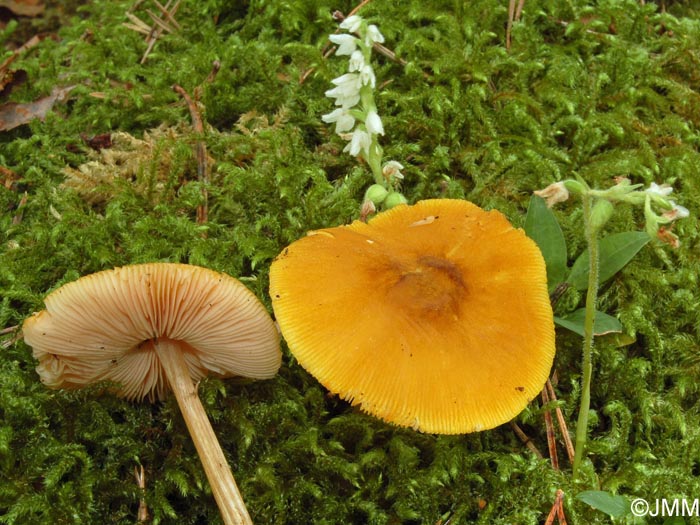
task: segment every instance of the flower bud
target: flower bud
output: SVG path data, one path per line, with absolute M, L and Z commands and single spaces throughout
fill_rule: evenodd
M 591 209 L 590 225 L 593 231 L 598 231 L 605 225 L 612 215 L 614 210 L 614 207 L 612 203 L 606 199 L 600 199 L 595 202 L 592 211 Z
M 384 209 L 390 209 L 398 205 L 407 203 L 407 199 L 399 192 L 390 192 L 384 200 Z
M 389 193 L 387 189 L 383 186 L 379 184 L 373 184 L 366 190 L 365 197 L 364 201 L 371 201 L 374 205 L 378 205 L 382 203 L 386 198 Z
M 569 179 L 562 182 L 567 190 L 575 195 L 582 195 L 586 193 L 586 189 L 583 184 L 573 179 Z
M 548 208 L 550 208 L 557 203 L 566 201 L 569 196 L 569 192 L 564 182 L 559 182 L 548 185 L 549 186 L 541 190 L 534 191 L 533 193 L 541 198 L 545 199 Z M 573 181 L 565 181 L 569 183 Z

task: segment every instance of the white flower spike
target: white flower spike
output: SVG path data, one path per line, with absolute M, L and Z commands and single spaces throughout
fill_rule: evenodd
M 397 191 L 395 187 L 403 176 L 401 172 L 403 166 L 395 161 L 389 161 L 382 166 L 382 149 L 378 142 L 378 136 L 385 134 L 382 120 L 377 112 L 373 90 L 376 86 L 376 77 L 370 62 L 373 44 L 385 42 L 383 37 L 376 25 L 368 25 L 361 17 L 354 15 L 347 18 L 340 24 L 340 28 L 357 35 L 347 34 L 337 34 L 330 36 L 330 40 L 338 46 L 335 54 L 349 56 L 348 68 L 346 73 L 332 80 L 335 87 L 325 92 L 326 96 L 335 99 L 336 109 L 320 118 L 327 123 L 335 123 L 335 131 L 347 143 L 343 151 L 353 156 L 360 157 L 369 165 L 375 180 L 373 197 L 365 200 L 361 215 L 363 220 L 376 211 L 376 206 L 380 205 L 387 210 L 394 205 L 407 202 L 404 196 Z M 386 203 L 382 198 L 375 196 L 377 187 L 383 195 L 388 197 Z

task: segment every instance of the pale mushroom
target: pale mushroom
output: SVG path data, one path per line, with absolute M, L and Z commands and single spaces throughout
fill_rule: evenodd
M 62 286 L 45 298 L 46 309 L 28 318 L 23 325 L 24 337 L 39 362 L 37 369 L 43 383 L 52 388 L 76 388 L 102 381 L 114 382 L 117 394 L 132 400 L 164 398 L 170 388 L 174 393 L 208 478 L 214 495 L 226 524 L 249 524 L 251 520 L 227 462 L 197 394 L 196 382 L 208 375 L 220 377 L 241 376 L 258 379 L 271 378 L 276 374 L 281 362 L 278 331 L 262 303 L 241 283 L 230 276 L 199 267 L 181 264 L 152 263 L 122 267 L 96 273 Z

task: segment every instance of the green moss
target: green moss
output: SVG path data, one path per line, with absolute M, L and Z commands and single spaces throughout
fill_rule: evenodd
M 600 309 L 617 316 L 635 341 L 626 347 L 601 337 L 596 346 L 589 463 L 583 467 L 584 488 L 601 488 L 634 498 L 697 497 L 700 492 L 699 322 L 697 293 L 700 145 L 700 23 L 691 2 L 672 2 L 666 11 L 651 2 L 527 0 L 521 21 L 513 25 L 511 49 L 505 47 L 506 3 L 489 0 L 443 2 L 370 3 L 360 12 L 382 28 L 387 46 L 408 62 L 405 67 L 378 55 L 376 100 L 387 134 L 381 140 L 387 157 L 406 165 L 401 191 L 412 201 L 442 196 L 470 199 L 485 208 L 499 208 L 519 226 L 532 191 L 577 172 L 593 186 L 609 187 L 613 176 L 672 183 L 691 215 L 674 228 L 683 243 L 678 250 L 649 245 L 601 290 Z M 230 3 L 213 1 L 183 3 L 176 17 L 183 29 L 162 37 L 143 66 L 144 39 L 122 25 L 131 1 L 87 3 L 63 19 L 58 39 L 46 39 L 12 64 L 26 71 L 29 81 L 11 93 L 11 100 L 24 103 L 48 95 L 54 86 L 77 86 L 47 119 L 0 134 L 0 164 L 16 172 L 18 180 L 0 187 L 0 328 L 19 325 L 52 289 L 86 274 L 119 265 L 158 260 L 189 262 L 237 275 L 267 304 L 268 263 L 288 244 L 311 229 L 346 223 L 358 217 L 361 197 L 373 178 L 367 169 L 342 152 L 345 143 L 319 117 L 334 107 L 324 93 L 345 65 L 341 58 L 321 54 L 328 34 L 336 29 L 330 13 L 354 7 L 348 2 L 298 1 Z M 430 436 L 388 426 L 332 397 L 286 353 L 279 377 L 262 383 L 204 380 L 199 391 L 256 523 L 434 523 L 543 524 L 558 487 L 567 493 L 566 510 L 570 523 L 607 523 L 605 516 L 572 499 L 582 487 L 571 487 L 567 462 L 560 473 L 530 453 L 507 426 L 468 436 Z M 209 487 L 174 401 L 152 406 L 127 403 L 101 393 L 100 387 L 81 392 L 48 391 L 39 384 L 30 350 L 13 331 L 0 336 L 0 524 L 134 523 L 142 496 L 155 523 L 221 523 Z M 134 175 L 99 185 L 97 202 L 64 185 L 67 167 L 76 169 L 91 159 L 80 137 L 116 130 L 137 137 L 161 125 L 172 132 L 158 139 Z M 580 338 L 562 331 L 557 338 L 558 397 L 566 419 L 573 426 L 579 394 Z M 213 160 L 207 225 L 196 224 L 196 208 L 202 202 L 193 145 L 203 139 Z M 557 209 L 572 260 L 585 248 L 580 215 L 572 202 Z M 202 85 L 201 105 L 208 125 L 202 137 L 191 132 L 188 109 L 170 86 L 177 83 L 191 93 Z M 541 451 L 547 450 L 542 410 L 536 400 L 517 420 Z M 607 226 L 611 232 L 641 229 L 643 216 L 622 209 Z M 581 304 L 582 296 L 570 290 L 559 307 L 568 312 Z M 213 84 L 204 84 L 215 58 L 223 65 Z M 140 493 L 133 468 L 143 465 L 147 489 Z

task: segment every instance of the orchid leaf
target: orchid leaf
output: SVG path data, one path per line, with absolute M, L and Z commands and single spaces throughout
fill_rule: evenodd
M 524 226 L 525 233 L 538 245 L 546 264 L 548 284 L 550 291 L 565 279 L 567 268 L 567 256 L 566 243 L 561 229 L 553 213 L 546 205 L 545 200 L 537 196 L 532 196 L 528 208 Z
M 599 336 L 611 333 L 619 333 L 623 331 L 622 326 L 616 318 L 602 312 L 596 310 L 594 322 L 594 335 Z M 559 317 L 555 316 L 554 320 L 557 325 L 570 330 L 584 337 L 585 313 L 585 308 L 581 308 L 564 317 Z
M 606 514 L 614 518 L 618 518 L 626 516 L 631 513 L 631 502 L 626 498 L 619 495 L 615 495 L 605 491 L 585 491 L 575 495 L 577 499 Z
M 599 283 L 601 284 L 611 278 L 629 262 L 650 239 L 649 235 L 645 232 L 623 232 L 603 238 L 599 245 Z M 576 260 L 566 281 L 579 290 L 586 290 L 588 286 L 589 266 L 589 253 L 587 249 Z

